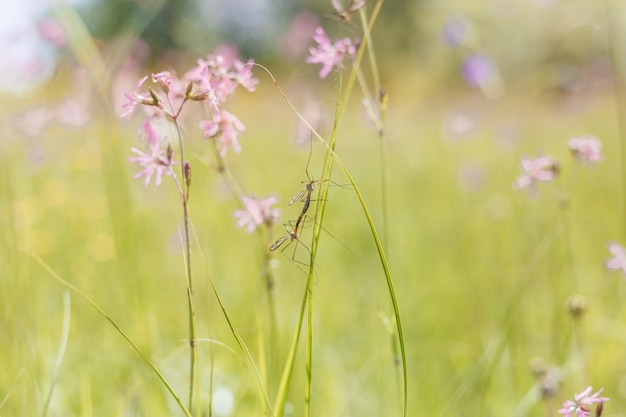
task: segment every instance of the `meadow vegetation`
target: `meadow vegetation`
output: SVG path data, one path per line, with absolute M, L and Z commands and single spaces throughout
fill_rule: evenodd
M 172 145 L 172 176 L 164 175 L 160 185 L 132 177 L 142 169 L 130 162 L 144 114 L 140 104 L 128 118 L 120 119 L 122 92 L 130 92 L 142 76 L 173 69 L 182 75 L 204 56 L 178 60 L 175 68 L 140 68 L 130 74 L 117 98 L 115 77 L 97 87 L 98 69 L 81 63 L 59 69 L 54 81 L 20 98 L 4 98 L 0 152 L 0 292 L 2 344 L 0 348 L 0 416 L 98 416 L 189 415 L 474 416 L 478 415 L 553 416 L 572 399 L 570 415 L 620 415 L 624 403 L 624 309 L 626 259 L 620 245 L 607 250 L 610 241 L 626 245 L 624 144 L 620 124 L 619 71 L 603 85 L 589 83 L 579 89 L 511 88 L 504 93 L 491 79 L 468 76 L 444 86 L 440 74 L 409 59 L 403 68 L 381 64 L 380 80 L 385 92 L 379 96 L 366 45 L 361 59 L 355 47 L 321 79 L 319 65 L 304 67 L 307 78 L 277 71 L 276 80 L 286 99 L 263 67 L 249 66 L 258 83 L 252 92 L 240 87 L 225 105 L 246 127 L 238 138 L 242 151 L 219 153 L 220 135 L 204 138 L 199 125 L 207 104 L 191 102 L 178 120 L 191 176 L 174 163 L 180 156 L 175 127 L 165 133 Z M 69 90 L 86 94 L 90 118 L 76 127 L 52 121 L 33 135 L 33 108 L 57 109 Z M 237 225 L 236 211 L 247 209 L 242 197 L 263 199 L 275 195 L 281 219 L 265 218 L 252 233 Z M 319 180 L 297 240 L 270 253 L 270 244 L 293 229 L 303 202 L 287 203 L 310 180 Z M 550 157 L 549 178 L 519 184 L 524 158 Z M 586 162 L 572 152 L 569 139 L 591 135 L 601 143 L 601 159 Z M 363 106 L 359 80 L 369 84 L 370 97 L 388 99 L 384 120 L 371 120 Z M 352 176 L 356 189 L 323 142 L 307 128 L 295 139 L 302 126 L 298 110 L 328 144 L 336 137 L 334 152 Z M 193 286 L 193 325 L 196 339 L 190 354 L 190 311 L 186 262 L 189 257 Z M 354 12 L 353 24 L 368 22 L 382 0 Z M 189 249 L 187 253 L 181 195 L 186 193 L 188 179 Z M 380 239 L 378 248 L 356 190 L 368 209 Z M 73 40 L 67 50 L 77 53 L 86 39 Z M 163 94 L 149 78 L 142 90 Z M 590 385 L 611 401 L 582 392 Z M 364 69 L 363 80 L 356 77 L 354 62 Z M 311 102 L 319 113 L 312 121 Z M 381 136 L 374 125 L 384 122 Z

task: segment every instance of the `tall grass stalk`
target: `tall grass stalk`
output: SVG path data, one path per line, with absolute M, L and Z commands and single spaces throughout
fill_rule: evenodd
M 374 45 L 370 35 L 370 27 L 368 24 L 365 7 L 358 10 L 362 28 L 364 31 L 364 37 L 370 40 L 366 43 L 368 55 L 368 60 L 371 71 L 374 94 L 371 94 L 363 78 L 361 68 L 357 66 L 357 75 L 366 100 L 365 104 L 371 119 L 374 124 L 378 135 L 381 196 L 383 243 L 384 250 L 389 251 L 388 243 L 390 239 L 389 234 L 388 199 L 387 184 L 388 180 L 387 163 L 387 146 L 385 138 L 385 129 L 387 101 L 388 99 L 387 95 L 381 84 L 378 68 Z M 377 104 L 377 110 L 372 106 L 375 101 Z M 382 7 L 383 0 L 378 1 Z
M 384 274 L 394 313 L 400 349 L 403 387 L 402 413 L 405 417 L 407 413 L 408 385 L 407 374 L 406 351 L 404 334 L 399 307 L 396 296 L 390 269 L 382 242 L 378 234 L 375 224 L 363 197 L 354 179 L 345 165 L 328 142 L 326 142 L 307 120 L 286 95 L 273 75 L 267 68 L 262 65 L 254 63 L 267 73 L 283 98 L 302 121 L 323 145 L 327 151 L 337 163 L 353 188 L 360 204 L 377 249 Z M 361 61 L 369 38 L 369 34 L 383 4 L 383 0 L 379 0 L 376 4 L 370 17 L 367 28 L 356 55 L 353 68 L 348 78 L 342 100 L 336 112 L 336 121 L 334 131 L 338 131 L 344 113 L 356 78 L 356 73 Z
M 59 370 L 63 361 L 69 337 L 69 333 L 71 317 L 70 293 L 66 290 L 63 294 L 63 321 L 61 333 L 59 349 L 52 376 L 52 378 L 48 392 L 41 414 L 42 417 L 46 417 L 50 403 L 58 377 Z
M 94 301 L 87 295 L 78 288 L 74 286 L 64 279 L 58 274 L 44 261 L 34 253 L 29 254 L 48 274 L 60 283 L 78 295 L 90 304 L 99 314 L 105 318 L 126 341 L 139 355 L 146 365 L 153 371 L 164 386 L 171 395 L 185 416 L 192 417 L 190 411 L 186 408 L 178 395 L 163 375 L 150 360 L 146 355 L 109 315 Z
M 280 383 L 274 403 L 274 417 L 282 417 L 284 414 L 284 410 L 290 385 L 294 367 L 297 350 L 299 343 L 305 311 L 308 304 L 310 283 L 307 280 L 300 307 L 299 320 L 297 321 L 297 325 L 285 363 Z
M 114 114 L 111 93 L 111 72 L 94 39 L 91 35 L 85 23 L 74 7 L 67 5 L 62 5 L 55 8 L 55 16 L 62 28 L 70 48 L 75 58 L 85 71 L 90 84 L 97 109 L 96 113 L 102 116 L 96 119 L 99 145 L 104 162 L 103 167 L 108 206 L 113 224 L 113 234 L 116 246 L 122 252 L 129 254 L 124 258 L 127 262 L 122 265 L 124 274 L 135 275 L 136 268 L 134 262 L 136 258 L 133 254 L 135 249 L 133 245 L 129 245 L 125 233 L 129 228 L 131 220 L 130 214 L 130 195 L 127 182 L 119 180 L 119 172 L 126 172 L 126 161 L 121 152 L 116 124 L 110 121 L 118 117 Z
M 621 14 L 612 10 L 612 5 L 610 0 L 604 0 L 605 23 L 607 28 L 607 45 L 615 79 L 614 97 L 615 115 L 618 130 L 617 134 L 620 159 L 620 169 L 622 205 L 621 213 L 626 212 L 626 90 L 625 75 L 626 69 L 623 64 L 624 54 L 620 52 L 619 45 L 614 40 L 621 39 L 621 35 L 617 29 L 621 27 L 619 20 L 616 24 L 615 19 L 621 19 Z M 626 221 L 622 215 L 622 231 L 626 236 Z
M 309 269 L 307 282 L 308 294 L 308 307 L 307 314 L 308 326 L 307 341 L 306 364 L 306 374 L 307 380 L 305 394 L 305 417 L 311 416 L 311 405 L 313 346 L 313 286 L 315 270 L 315 262 L 328 194 L 329 183 L 331 178 L 333 162 L 331 151 L 334 150 L 337 136 L 339 108 L 342 101 L 342 81 L 344 77 L 340 74 L 337 90 L 335 117 L 331 134 L 329 146 L 325 156 L 319 188 L 315 214 L 316 221 L 314 223 L 310 255 Z
M 206 275 L 212 292 L 216 299 L 229 328 L 240 350 L 243 354 L 247 365 L 253 377 L 263 411 L 265 416 L 274 416 L 273 407 L 267 395 L 267 390 L 263 383 L 263 379 L 251 353 L 244 340 L 236 329 L 232 320 L 220 296 L 214 281 L 211 276 L 206 258 L 201 256 Z

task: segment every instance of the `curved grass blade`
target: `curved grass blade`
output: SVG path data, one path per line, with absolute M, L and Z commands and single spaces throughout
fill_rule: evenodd
M 25 370 L 25 368 L 21 368 L 14 379 L 13 383 L 9 389 L 8 390 L 5 396 L 0 402 L 0 409 L 3 409 L 2 408 L 6 402 L 10 397 L 14 388 L 15 388 L 16 384 L 23 374 Z
M 80 296 L 95 308 L 116 330 L 139 355 L 146 364 L 150 367 L 172 396 L 185 416 L 192 417 L 191 413 L 186 408 L 172 387 L 161 373 L 151 361 L 147 357 L 143 352 L 107 313 L 94 301 L 82 291 L 65 280 L 59 275 L 44 261 L 40 257 L 33 253 L 29 255 L 55 279 L 72 291 Z
M 200 258 L 202 259 L 203 265 L 207 274 L 209 283 L 231 332 L 245 358 L 247 366 L 249 367 L 259 394 L 260 400 L 264 415 L 269 416 L 274 416 L 273 408 L 267 394 L 263 388 L 263 380 L 261 373 L 256 365 L 253 357 L 243 339 L 235 328 L 233 323 L 222 301 L 216 286 L 210 274 L 207 260 L 201 252 Z M 199 245 L 197 234 L 192 233 L 196 240 L 195 243 Z

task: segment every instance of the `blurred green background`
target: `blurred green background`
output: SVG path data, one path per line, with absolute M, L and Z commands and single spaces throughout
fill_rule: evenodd
M 360 103 L 362 92 L 356 88 L 338 134 L 336 151 L 353 175 L 385 240 L 406 334 L 410 416 L 555 415 L 562 402 L 591 385 L 611 398 L 604 415 L 621 416 L 626 394 L 624 280 L 603 268 L 608 241 L 626 242 L 622 126 L 625 7 L 618 1 L 549 0 L 485 1 L 386 1 L 371 36 L 389 103 L 385 133 L 387 202 L 382 201 L 379 139 Z M 75 2 L 54 8 L 32 0 L 19 10 L 5 1 L 0 6 L 5 57 L 0 59 L 3 120 L 0 130 L 0 396 L 2 416 L 41 415 L 50 386 L 54 385 L 48 416 L 105 416 L 182 415 L 152 372 L 103 317 L 73 292 L 66 350 L 55 381 L 55 365 L 62 337 L 65 288 L 32 259 L 41 257 L 53 270 L 94 299 L 158 366 L 183 399 L 187 396 L 188 346 L 184 267 L 179 235 L 183 217 L 176 189 L 168 177 L 159 188 L 131 178 L 138 169 L 128 162 L 141 118 L 119 119 L 123 97 L 143 75 L 169 68 L 184 73 L 195 61 L 225 43 L 270 69 L 295 105 L 328 138 L 337 98 L 338 73 L 318 80 L 319 67 L 304 63 L 313 28 L 321 24 L 333 38 L 362 36 L 357 19 L 340 25 L 327 1 Z M 291 249 L 273 255 L 278 334 L 271 346 L 261 268 L 268 246 L 285 231 L 279 223 L 265 239 L 237 228 L 233 213 L 240 205 L 215 168 L 213 156 L 196 125 L 197 114 L 184 121 L 188 157 L 194 169 L 190 210 L 198 243 L 192 247 L 199 335 L 218 342 L 200 342 L 202 402 L 208 408 L 211 362 L 214 368 L 214 416 L 262 415 L 253 380 L 211 292 L 208 275 L 214 280 L 234 324 L 256 357 L 269 356 L 269 393 L 272 398 L 297 321 L 306 276 L 290 258 Z M 317 263 L 312 411 L 316 416 L 401 415 L 401 393 L 389 297 L 372 237 L 352 189 L 332 186 L 323 227 L 340 242 L 323 233 Z M 298 216 L 298 209 L 286 203 L 302 187 L 310 149 L 297 118 L 265 73 L 255 67 L 260 83 L 256 92 L 239 91 L 226 105 L 246 126 L 241 153 L 227 152 L 227 164 L 245 195 L 278 195 L 285 222 Z M 537 195 L 513 190 L 521 156 L 553 155 L 561 165 L 557 181 L 539 186 Z M 593 134 L 603 143 L 604 160 L 592 168 L 574 162 L 566 145 L 569 137 Z M 303 347 L 297 359 L 287 415 L 302 415 L 305 372 Z M 538 357 L 560 371 L 556 391 L 541 395 L 546 380 L 533 373 Z M 586 297 L 586 313 L 575 321 L 564 305 L 576 293 Z M 324 148 L 315 142 L 307 173 L 320 178 Z M 337 169 L 332 180 L 344 185 L 347 181 Z M 388 206 L 387 229 L 383 228 L 383 204 Z

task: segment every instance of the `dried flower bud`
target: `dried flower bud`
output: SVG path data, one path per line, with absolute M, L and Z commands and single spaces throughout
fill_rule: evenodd
M 189 187 L 191 182 L 192 175 L 191 174 L 191 168 L 189 163 L 187 161 L 184 165 L 184 174 L 187 187 Z
M 597 406 L 596 405 L 595 416 L 597 417 L 601 417 L 604 402 L 599 402 Z
M 166 156 L 168 163 L 171 163 L 173 155 L 173 150 L 171 144 L 168 143 L 167 151 L 166 152 Z

